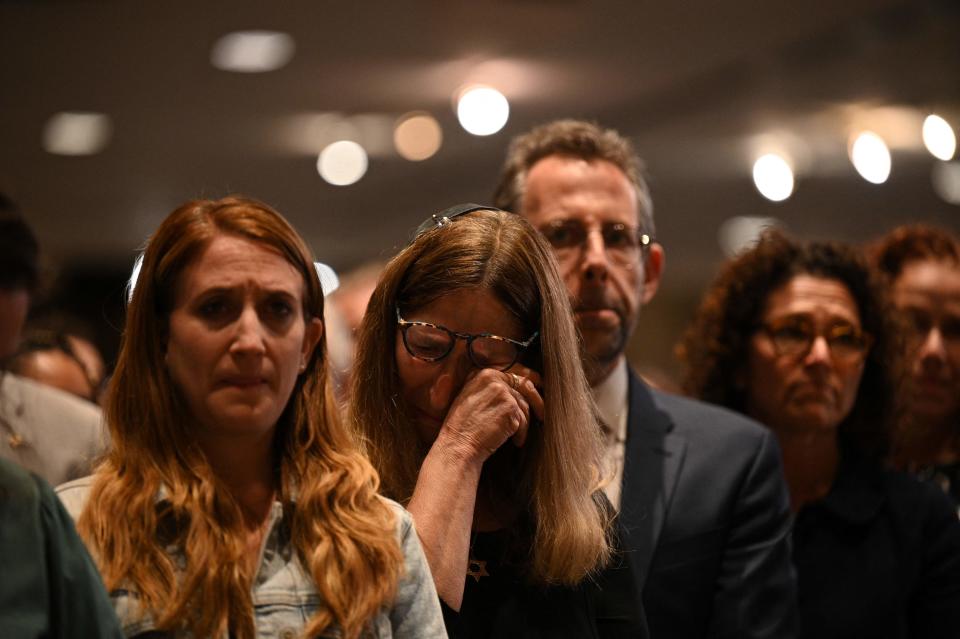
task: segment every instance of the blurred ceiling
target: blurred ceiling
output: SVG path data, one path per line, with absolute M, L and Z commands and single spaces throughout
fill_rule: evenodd
M 135 250 L 168 212 L 187 198 L 245 192 L 277 206 L 307 238 L 319 258 L 341 269 L 392 252 L 425 215 L 457 201 L 489 201 L 509 138 L 540 122 L 568 116 L 594 119 L 631 137 L 646 160 L 656 205 L 659 236 L 669 255 L 663 297 L 700 288 L 722 258 L 716 231 L 732 215 L 775 216 L 797 234 L 860 241 L 900 223 L 918 220 L 960 229 L 960 207 L 941 200 L 930 185 L 934 160 L 920 144 L 920 122 L 932 110 L 959 126 L 960 116 L 960 4 L 954 0 L 848 0 L 841 2 L 750 0 L 673 2 L 556 0 L 302 2 L 58 1 L 0 0 L 0 188 L 10 192 L 36 228 L 48 255 L 56 264 L 128 264 Z M 323 135 L 307 125 L 332 112 L 381 125 L 415 109 L 433 114 L 442 126 L 444 146 L 430 159 L 413 163 L 371 142 L 369 171 L 356 185 L 330 186 L 316 172 Z M 244 28 L 288 32 L 297 44 L 291 63 L 271 73 L 238 75 L 211 66 L 210 49 L 220 36 Z M 60 111 L 102 111 L 113 121 L 109 144 L 96 156 L 68 157 L 49 154 L 40 145 L 48 118 Z M 503 131 L 487 137 L 473 137 L 459 126 L 451 105 L 455 91 L 470 81 L 497 87 L 510 100 L 511 116 Z M 758 195 L 749 172 L 758 152 L 770 145 L 788 150 L 796 160 L 797 188 L 789 200 L 775 204 Z M 866 126 L 885 136 L 894 157 L 888 182 L 873 186 L 859 177 L 847 159 L 848 136 Z

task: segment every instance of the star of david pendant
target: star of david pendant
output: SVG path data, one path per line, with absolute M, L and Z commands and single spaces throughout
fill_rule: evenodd
M 478 583 L 483 576 L 490 576 L 486 569 L 486 561 L 470 558 L 468 561 L 467 576 L 473 577 Z

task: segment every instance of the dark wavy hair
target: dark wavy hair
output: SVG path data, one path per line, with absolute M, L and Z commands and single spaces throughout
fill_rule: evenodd
M 676 351 L 686 369 L 682 387 L 687 394 L 745 413 L 747 393 L 742 381 L 751 339 L 756 332 L 769 295 L 797 275 L 809 275 L 835 280 L 844 284 L 855 301 L 863 330 L 873 336 L 874 342 L 865 360 L 863 373 L 852 410 L 839 426 L 841 443 L 865 456 L 882 459 L 889 446 L 889 433 L 896 414 L 896 391 L 899 367 L 898 346 L 883 292 L 862 255 L 852 246 L 834 242 L 801 242 L 775 230 L 764 232 L 755 247 L 726 263 L 708 290 L 691 324 Z
M 947 262 L 960 266 L 960 244 L 956 236 L 943 229 L 925 225 L 918 224 L 897 227 L 877 241 L 869 250 L 871 261 L 880 273 L 890 281 L 897 280 L 908 262 L 931 260 Z

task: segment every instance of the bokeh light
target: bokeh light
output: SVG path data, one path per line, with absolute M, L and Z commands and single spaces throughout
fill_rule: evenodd
M 347 140 L 342 140 L 333 143 L 323 149 L 318 158 L 317 167 L 319 173 L 324 180 L 333 185 L 344 186 L 353 184 L 362 178 L 368 168 L 368 159 L 365 150 L 355 142 Z
M 400 156 L 411 161 L 421 161 L 432 157 L 439 149 L 442 143 L 442 130 L 436 119 L 428 113 L 420 112 L 413 112 L 401 116 L 396 125 L 393 136 L 395 148 Z
M 946 202 L 956 205 L 960 205 L 960 161 L 954 161 L 952 162 L 939 162 L 934 165 L 932 172 L 932 181 L 933 187 L 937 194 Z
M 780 221 L 772 217 L 750 216 L 736 216 L 725 221 L 718 229 L 718 243 L 726 256 L 732 257 L 754 246 L 765 229 L 772 228 L 780 228 L 782 225 Z
M 883 184 L 888 178 L 891 171 L 891 156 L 887 145 L 877 134 L 868 131 L 860 134 L 853 143 L 850 150 L 850 159 L 857 172 L 866 180 L 874 184 Z
M 243 73 L 262 73 L 276 70 L 287 64 L 293 57 L 295 46 L 293 38 L 286 33 L 271 31 L 255 30 L 257 31 L 240 31 L 227 34 L 218 39 L 211 50 L 211 62 L 213 66 L 222 70 Z
M 777 202 L 785 200 L 792 194 L 794 186 L 794 175 L 791 166 L 782 156 L 775 154 L 768 154 L 759 158 L 754 164 L 752 173 L 755 185 L 759 192 L 769 200 Z
M 51 117 L 46 123 L 43 133 L 43 149 L 52 154 L 71 156 L 79 156 L 96 154 L 105 148 L 110 139 L 112 128 L 110 118 L 102 113 L 86 112 L 61 112 Z
M 925 147 L 936 158 L 947 162 L 952 159 L 956 150 L 956 134 L 948 122 L 938 115 L 932 114 L 925 118 L 922 129 L 922 135 Z
M 472 135 L 483 136 L 494 134 L 503 128 L 509 117 L 509 105 L 505 96 L 495 89 L 487 86 L 474 86 L 462 92 L 457 102 L 457 116 L 462 127 Z

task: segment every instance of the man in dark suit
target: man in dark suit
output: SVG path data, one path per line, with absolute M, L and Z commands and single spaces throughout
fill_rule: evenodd
M 496 206 L 524 215 L 551 243 L 570 295 L 583 345 L 585 371 L 592 386 L 604 428 L 611 479 L 606 489 L 626 531 L 625 546 L 639 583 L 652 637 L 793 637 L 796 633 L 797 616 L 795 576 L 789 557 L 790 510 L 777 443 L 768 430 L 730 411 L 652 390 L 628 366 L 624 352 L 642 306 L 654 297 L 664 266 L 664 249 L 656 242 L 651 202 L 639 160 L 630 143 L 616 132 L 586 122 L 567 120 L 540 126 L 512 141 L 496 196 Z

